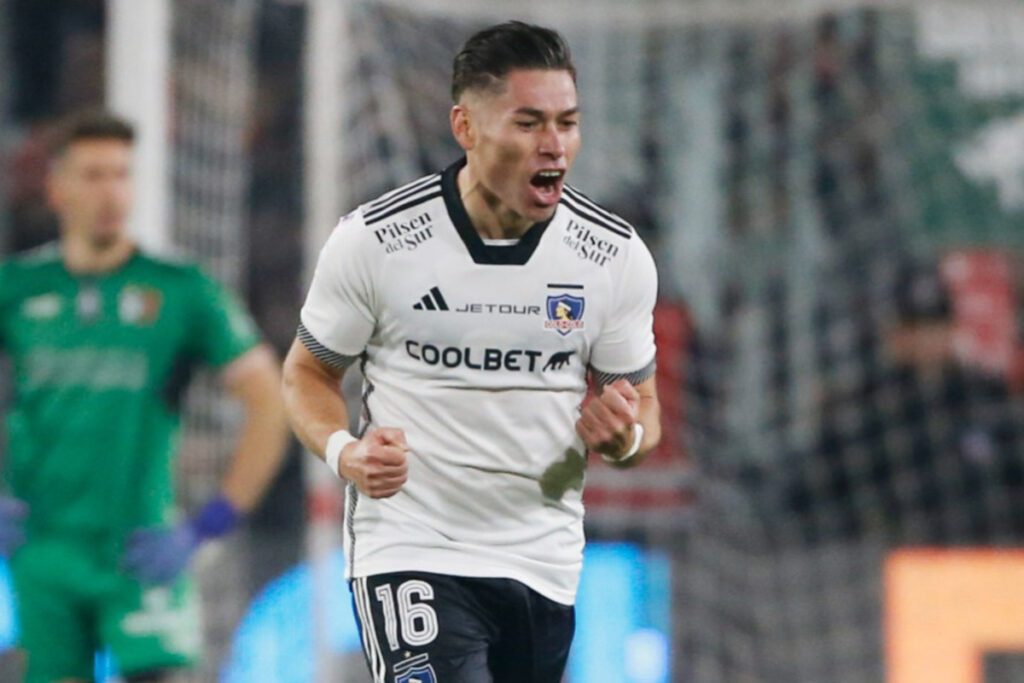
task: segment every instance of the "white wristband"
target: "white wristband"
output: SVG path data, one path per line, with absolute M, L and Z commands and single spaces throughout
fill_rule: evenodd
M 343 429 L 335 432 L 330 435 L 327 441 L 325 449 L 325 459 L 326 463 L 333 473 L 340 478 L 339 464 L 341 453 L 345 446 L 354 441 L 359 441 L 348 431 Z
M 639 451 L 644 433 L 643 425 L 638 421 L 632 424 L 634 432 L 633 443 L 627 452 L 618 458 L 601 453 L 601 457 L 607 462 L 612 463 L 622 463 L 635 455 Z

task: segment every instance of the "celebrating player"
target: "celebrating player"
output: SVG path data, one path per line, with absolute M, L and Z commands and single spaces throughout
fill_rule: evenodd
M 295 432 L 348 483 L 345 528 L 347 570 L 368 664 L 375 681 L 512 682 L 560 682 L 574 629 L 574 602 L 584 545 L 582 491 L 588 448 L 621 465 L 637 463 L 660 439 L 652 325 L 657 276 L 650 253 L 630 225 L 564 183 L 580 143 L 575 70 L 563 38 L 553 30 L 512 21 L 473 34 L 455 58 L 449 123 L 466 157 L 444 170 L 383 195 L 343 217 L 322 250 L 295 341 L 285 362 L 285 400 Z M 337 386 L 347 366 L 360 358 L 365 378 L 360 437 L 347 433 L 348 413 Z M 588 372 L 598 390 L 595 398 L 584 404 Z
M 259 342 L 254 324 L 235 300 L 193 266 L 158 259 L 141 252 L 124 230 L 132 191 L 131 162 L 134 134 L 130 125 L 104 112 L 75 115 L 61 130 L 48 181 L 49 198 L 61 226 L 60 240 L 0 266 L 0 347 L 13 358 L 15 403 L 7 418 L 8 453 L 3 469 L 9 493 L 0 500 L 0 552 L 10 558 L 29 682 L 92 680 L 94 651 L 107 645 L 128 681 L 163 681 L 177 676 L 198 654 L 199 639 L 194 592 L 184 570 L 195 549 L 205 540 L 228 533 L 261 496 L 282 459 L 287 431 L 279 391 L 279 368 L 271 350 Z M 199 362 L 218 367 L 226 387 L 244 405 L 245 419 L 220 493 L 188 521 L 174 521 L 172 468 L 179 418 L 179 402 L 191 368 Z

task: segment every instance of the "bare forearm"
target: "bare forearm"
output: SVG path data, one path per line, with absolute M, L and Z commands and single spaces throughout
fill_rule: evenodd
M 301 442 L 311 451 L 322 459 L 328 437 L 338 430 L 348 428 L 348 416 L 346 404 L 340 390 L 341 373 L 328 372 L 317 363 L 299 341 L 295 341 L 284 366 L 283 395 L 287 415 L 293 430 Z
M 287 439 L 287 425 L 279 389 L 281 378 L 278 360 L 268 347 L 257 347 L 236 361 L 225 370 L 225 382 L 232 395 L 244 405 L 244 420 L 237 438 L 233 455 L 222 484 L 222 492 L 238 510 L 247 511 L 256 505 L 278 470 L 284 457 Z
M 661 438 L 660 405 L 656 396 L 647 396 L 641 395 L 637 421 L 643 426 L 644 432 L 640 447 L 635 459 L 639 462 L 649 452 L 656 448 Z
M 338 388 L 334 383 L 306 369 L 302 369 L 286 375 L 284 393 L 287 412 L 293 429 L 299 440 L 310 450 L 322 458 L 328 437 L 337 430 L 347 428 L 348 424 L 347 408 Z
M 279 392 L 275 390 L 267 394 L 263 400 L 256 401 L 248 406 L 230 465 L 222 483 L 222 492 L 239 510 L 248 511 L 256 505 L 278 471 L 287 444 L 287 425 Z

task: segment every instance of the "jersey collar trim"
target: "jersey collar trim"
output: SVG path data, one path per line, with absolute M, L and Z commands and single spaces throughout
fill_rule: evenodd
M 483 265 L 526 265 L 537 247 L 544 232 L 554 216 L 545 221 L 532 225 L 515 245 L 499 246 L 485 244 L 470 221 L 457 189 L 456 178 L 458 171 L 467 163 L 464 157 L 444 170 L 442 177 L 442 195 L 450 218 L 474 262 Z

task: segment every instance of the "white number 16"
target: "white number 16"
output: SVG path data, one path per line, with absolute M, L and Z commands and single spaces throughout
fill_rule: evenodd
M 408 580 L 399 585 L 397 592 L 397 619 L 395 598 L 390 584 L 384 584 L 375 588 L 375 594 L 382 607 L 385 623 L 385 631 L 391 651 L 399 649 L 398 630 L 398 622 L 400 621 L 402 638 L 407 645 L 414 647 L 423 646 L 433 641 L 438 636 L 438 624 L 436 612 L 426 601 L 432 600 L 434 596 L 432 587 L 426 582 L 419 580 Z

